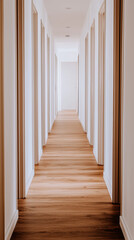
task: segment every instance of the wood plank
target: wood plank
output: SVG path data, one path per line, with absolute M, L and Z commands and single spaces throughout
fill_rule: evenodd
M 77 116 L 73 111 L 68 112 L 61 112 L 58 116 L 49 135 L 48 141 L 41 158 L 40 164 L 36 166 L 35 175 L 30 188 L 27 199 L 23 200 L 19 200 L 19 207 L 20 213 L 19 220 L 11 240 L 21 239 L 30 240 L 45 240 L 43 239 L 52 240 L 75 239 L 79 240 L 114 239 L 124 239 L 119 224 L 119 205 L 113 205 L 110 198 L 109 194 L 103 179 L 103 167 L 97 165 L 92 148 L 89 144 L 86 135 L 83 131 Z

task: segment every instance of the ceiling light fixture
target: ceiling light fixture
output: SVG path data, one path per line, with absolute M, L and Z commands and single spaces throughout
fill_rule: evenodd
M 67 38 L 69 38 L 71 36 L 68 34 L 64 36 Z
M 70 26 L 66 26 L 67 30 L 68 29 L 72 28 Z
M 66 10 L 71 10 L 71 7 L 66 7 Z

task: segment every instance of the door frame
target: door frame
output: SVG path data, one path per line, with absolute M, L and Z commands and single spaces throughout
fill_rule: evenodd
M 124 100 L 124 0 L 121 1 L 120 20 L 121 18 L 120 23 L 120 107 L 119 120 L 120 124 L 119 133 L 119 202 L 121 206 L 120 208 L 122 213 L 122 200 L 121 195 L 122 197 L 122 193 L 123 169 L 123 118 Z
M 94 114 L 95 98 L 95 21 L 94 19 L 90 29 L 90 143 L 93 147 L 94 143 L 94 118 L 95 112 Z
M 89 57 L 88 55 L 89 51 L 89 35 L 87 34 L 85 38 L 85 132 L 88 132 L 88 73 Z
M 45 27 L 41 19 L 41 123 L 42 135 L 41 133 L 42 137 L 42 147 L 45 146 Z
M 4 52 L 3 54 L 4 48 L 4 41 L 3 37 L 4 33 L 4 1 L 2 0 L 0 2 L 0 137 L 1 135 L 0 140 L 0 213 L 1 211 L 0 218 L 0 239 L 3 240 L 5 239 L 5 212 L 4 207 L 5 209 L 4 203 L 5 197 L 4 176 L 4 71 L 3 60 Z
M 57 116 L 58 110 L 58 59 L 56 53 L 55 55 L 55 118 Z
M 77 113 L 79 117 L 79 72 L 80 62 L 80 58 L 78 53 L 78 96 L 77 109 Z
M 123 73 L 123 65 L 122 67 L 123 59 L 123 54 L 121 56 L 121 50 L 123 52 L 122 46 L 120 46 L 122 40 L 123 34 L 123 16 L 121 12 L 123 9 L 123 7 L 121 11 L 121 4 L 122 0 L 114 0 L 114 26 L 113 47 L 113 155 L 112 176 L 112 202 L 115 203 L 119 203 L 120 199 L 119 194 L 120 196 L 120 177 L 121 169 L 120 158 L 122 149 L 121 148 L 122 143 L 121 142 L 121 132 L 120 126 L 122 123 L 121 115 L 122 107 L 123 92 L 121 88 L 121 84 L 123 83 L 123 74 L 121 77 L 121 72 Z
M 48 117 L 47 118 L 48 122 L 47 126 L 48 124 L 48 133 L 50 133 L 50 120 L 51 122 L 50 113 L 50 108 L 51 110 L 50 105 L 50 90 L 51 86 L 50 77 L 50 38 L 47 34 L 47 91 L 48 89 L 47 94 L 47 98 L 48 102 L 47 104 L 47 108 L 48 112 L 47 110 Z
M 25 26 L 24 17 L 24 0 L 17 0 L 17 50 L 17 100 L 17 104 L 18 102 L 17 109 L 17 115 L 18 141 L 18 198 L 25 198 L 26 196 L 26 185 L 25 164 L 25 33 L 24 24 Z
M 33 143 L 34 155 L 33 153 L 34 159 L 33 164 L 35 165 L 39 163 L 39 150 L 38 137 L 39 139 L 38 130 L 38 94 L 38 13 L 36 8 L 33 2 L 32 3 L 32 9 L 33 27 L 32 25 L 33 35 L 32 33 L 33 39 L 32 41 L 33 45 L 33 53 L 32 57 L 33 61 L 32 60 L 33 71 L 32 69 L 33 75 L 33 80 L 34 78 L 33 85 L 33 94 L 34 98 L 33 105 L 33 120 L 34 118 L 33 125 L 33 129 L 34 134 L 33 139 Z M 35 37 L 36 35 L 36 39 L 35 41 Z M 36 32 L 35 30 L 36 27 Z M 35 45 L 36 43 L 36 47 Z
M 104 31 L 106 32 L 105 25 L 106 27 L 106 10 L 105 12 L 106 6 L 105 1 L 104 1 L 100 9 L 98 17 L 99 21 L 98 34 L 99 35 L 98 40 L 98 164 L 100 165 L 104 165 L 104 94 L 105 76 L 105 47 L 106 39 L 104 41 L 104 39 L 103 35 Z M 105 39 L 106 38 L 106 34 L 105 35 Z

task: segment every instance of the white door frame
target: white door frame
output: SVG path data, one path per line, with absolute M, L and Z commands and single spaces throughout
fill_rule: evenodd
M 94 118 L 95 110 L 94 112 L 95 100 L 95 21 L 94 19 L 92 26 L 91 25 L 90 36 L 90 55 L 91 53 L 90 58 L 90 70 L 91 68 L 90 75 L 90 144 L 93 145 L 94 145 Z
M 57 116 L 58 110 L 58 62 L 57 55 L 55 55 L 55 118 Z
M 47 91 L 48 89 L 47 94 L 47 98 L 48 102 L 47 104 L 48 112 L 47 110 L 48 116 L 48 134 L 50 131 L 50 86 L 51 88 L 50 83 L 50 38 L 51 37 L 47 36 Z
M 88 40 L 88 35 L 87 33 L 85 40 L 85 132 L 89 131 L 88 130 L 88 51 L 89 53 L 88 48 L 89 47 Z
M 42 135 L 41 133 L 42 137 L 42 148 L 45 144 L 45 28 L 42 21 L 41 22 L 41 119 Z
M 98 65 L 98 164 L 100 165 L 104 165 L 104 92 L 105 74 L 105 24 L 105 1 L 104 1 L 99 12 L 99 23 L 98 34 L 99 36 L 98 41 L 99 39 L 98 48 L 98 56 L 99 60 Z
M 4 100 L 3 91 L 4 91 L 3 87 L 4 83 L 3 68 L 3 49 L 4 45 L 3 36 L 3 15 L 4 11 L 3 6 L 3 0 L 1 0 L 0 3 L 0 239 L 3 240 L 5 239 L 5 222 L 4 199 L 4 178 Z
M 79 64 L 80 66 L 79 62 L 80 60 L 79 57 L 80 58 L 78 54 L 78 93 L 77 107 L 77 113 L 79 117 Z
M 38 134 L 38 13 L 34 5 L 34 3 L 32 7 L 33 13 L 32 11 L 33 17 L 33 78 L 34 80 L 33 89 L 34 87 L 33 92 L 34 99 L 33 104 L 33 116 L 34 124 L 33 122 L 34 134 L 33 141 L 34 155 L 33 153 L 34 159 L 34 164 L 38 164 L 39 160 L 39 151 Z

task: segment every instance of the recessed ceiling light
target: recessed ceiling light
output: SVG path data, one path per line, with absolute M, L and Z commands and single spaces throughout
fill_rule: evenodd
M 64 36 L 67 38 L 69 38 L 71 36 L 67 34 L 67 35 Z
M 66 7 L 66 10 L 71 10 L 71 7 Z

